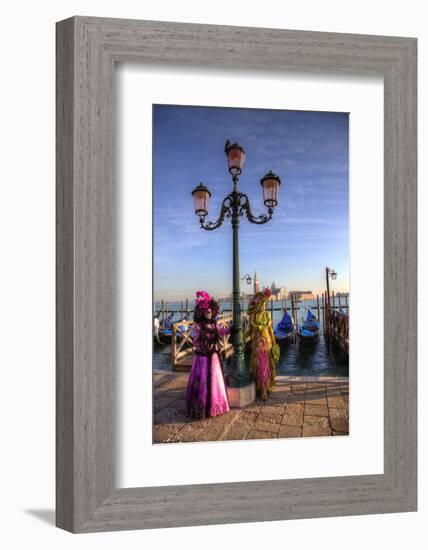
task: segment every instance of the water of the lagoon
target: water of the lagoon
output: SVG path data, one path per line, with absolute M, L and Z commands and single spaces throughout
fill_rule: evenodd
M 319 376 L 324 375 L 348 376 L 348 359 L 336 350 L 328 348 L 323 335 L 322 312 L 321 309 L 320 322 L 321 326 L 319 338 L 315 342 L 300 344 L 299 341 L 293 343 L 281 344 L 281 354 L 277 369 L 277 375 Z M 153 370 L 171 370 L 171 345 L 165 345 L 153 344 Z M 299 302 L 298 319 L 300 325 L 302 318 L 306 316 L 308 308 L 318 317 L 316 301 Z M 179 310 L 174 315 L 173 322 L 181 319 L 181 302 L 179 303 L 168 303 L 169 311 Z M 275 326 L 280 320 L 282 315 L 279 301 L 273 305 L 278 309 L 273 311 L 273 322 Z M 160 304 L 155 303 L 155 312 L 160 310 Z M 230 309 L 229 304 L 224 304 L 224 309 Z M 248 363 L 250 353 L 246 353 L 246 359 Z M 189 309 L 193 309 L 193 304 L 189 305 Z M 188 316 L 192 319 L 192 313 Z

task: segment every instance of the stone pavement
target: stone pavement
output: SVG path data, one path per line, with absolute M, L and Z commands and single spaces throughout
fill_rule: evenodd
M 349 435 L 349 383 L 347 378 L 321 377 L 299 377 L 277 376 L 275 388 L 267 401 L 256 400 L 253 404 L 243 409 L 233 409 L 224 415 L 204 420 L 195 420 L 187 417 L 185 406 L 185 391 L 189 373 L 158 372 L 154 373 L 154 414 L 153 443 L 199 442 L 206 441 L 311 437 L 345 435 Z

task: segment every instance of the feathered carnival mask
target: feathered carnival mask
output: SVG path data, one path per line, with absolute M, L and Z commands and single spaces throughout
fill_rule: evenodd
M 268 288 L 265 288 L 264 290 L 257 293 L 255 295 L 252 299 L 250 303 L 249 309 L 249 313 L 256 313 L 261 310 L 263 305 L 266 304 L 269 299 L 272 295 L 272 291 Z
M 206 314 L 209 309 L 212 311 L 212 320 L 217 316 L 219 309 L 218 303 L 205 291 L 197 291 L 196 294 L 194 320 L 197 322 L 199 322 L 206 317 Z

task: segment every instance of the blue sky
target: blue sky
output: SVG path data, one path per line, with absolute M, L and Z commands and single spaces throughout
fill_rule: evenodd
M 242 276 L 257 270 L 262 287 L 273 282 L 290 290 L 310 290 L 320 293 L 324 287 L 324 272 L 326 264 L 339 272 L 333 288 L 338 291 L 347 291 L 349 283 L 348 248 L 348 210 L 349 206 L 348 161 L 348 113 L 154 105 L 153 112 L 154 287 L 155 299 L 179 300 L 193 297 L 196 290 L 203 289 L 218 297 L 231 293 L 232 275 L 232 231 L 229 219 L 216 231 L 203 231 L 194 212 L 191 191 L 201 181 L 211 190 L 208 220 L 217 218 L 222 200 L 233 188 L 223 147 L 226 139 L 240 143 L 246 151 L 246 159 L 238 188 L 249 195 L 254 215 L 264 212 L 260 179 L 269 169 L 279 175 L 282 182 L 273 220 L 263 226 L 250 224 L 245 217 L 241 218 L 240 233 L 240 267 Z M 242 283 L 242 290 L 250 288 Z

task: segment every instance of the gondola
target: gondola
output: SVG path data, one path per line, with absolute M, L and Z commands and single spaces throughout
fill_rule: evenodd
M 185 332 L 189 329 L 187 324 L 178 324 L 187 320 L 186 316 L 179 320 L 174 322 L 172 320 L 175 313 L 171 313 L 163 322 L 160 322 L 158 328 L 156 326 L 156 321 L 154 328 L 154 337 L 155 341 L 159 343 L 164 344 L 170 343 L 172 339 L 173 329 L 173 324 L 177 325 L 182 332 Z
M 171 313 L 167 318 L 160 322 L 157 316 L 154 319 L 154 339 L 159 343 L 168 343 L 171 341 L 172 333 L 172 320 L 174 316 L 174 313 Z
M 306 342 L 314 341 L 318 338 L 320 326 L 317 317 L 308 309 L 307 317 L 303 324 L 298 326 L 297 334 L 301 342 Z
M 294 325 L 293 321 L 291 317 L 287 311 L 285 311 L 283 316 L 280 322 L 276 326 L 274 330 L 275 337 L 278 343 L 282 343 L 289 342 L 293 339 L 294 329 Z

